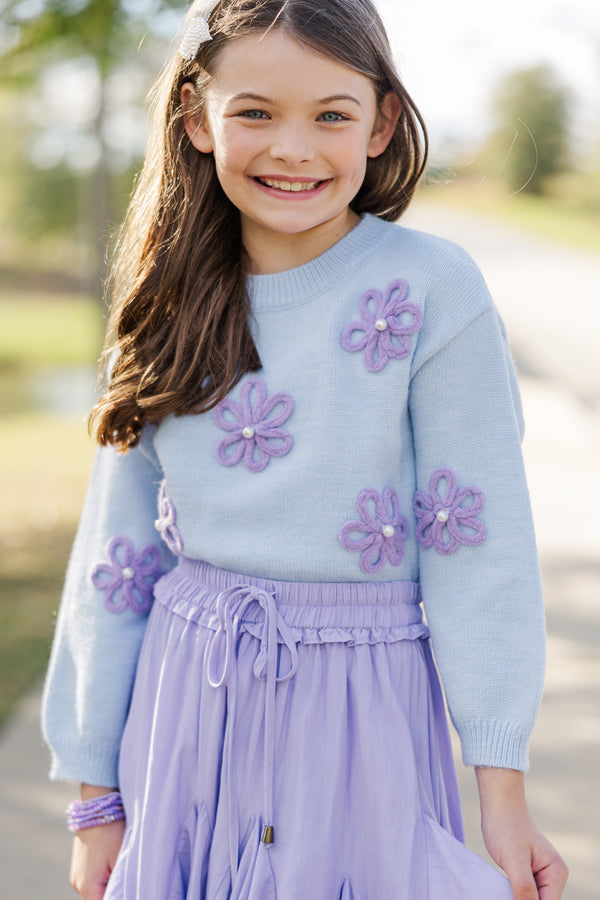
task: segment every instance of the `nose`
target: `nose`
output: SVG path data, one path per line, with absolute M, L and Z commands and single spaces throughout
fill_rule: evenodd
M 269 152 L 272 159 L 282 161 L 291 167 L 297 166 L 301 163 L 310 161 L 314 159 L 315 153 L 306 129 L 298 124 L 289 123 L 281 126 L 273 137 Z

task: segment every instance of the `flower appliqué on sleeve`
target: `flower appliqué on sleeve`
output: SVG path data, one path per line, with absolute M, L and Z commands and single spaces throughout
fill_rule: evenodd
M 417 539 L 424 548 L 434 547 L 437 552 L 445 555 L 455 552 L 460 544 L 475 546 L 484 542 L 487 536 L 485 525 L 477 516 L 484 507 L 485 497 L 481 490 L 472 486 L 459 487 L 455 473 L 451 469 L 443 468 L 435 471 L 429 480 L 429 495 L 421 490 L 417 490 L 414 496 L 413 505 L 418 521 L 417 528 Z
M 279 392 L 269 396 L 265 382 L 260 378 L 249 378 L 242 386 L 239 403 L 227 396 L 214 410 L 214 421 L 219 428 L 230 433 L 216 447 L 216 457 L 223 466 L 234 466 L 241 461 L 248 471 L 255 473 L 263 471 L 269 463 L 272 457 L 282 457 L 289 453 L 293 445 L 293 440 L 290 434 L 281 427 L 290 417 L 294 406 L 292 398 L 288 393 Z
M 344 524 L 339 535 L 340 542 L 345 549 L 352 551 L 361 551 L 360 568 L 366 574 L 372 574 L 383 568 L 388 562 L 395 567 L 401 564 L 404 552 L 404 545 L 408 535 L 408 525 L 406 519 L 400 515 L 398 498 L 396 493 L 392 488 L 386 487 L 381 495 L 375 489 L 365 488 L 358 494 L 357 509 L 361 518 Z
M 401 360 L 410 354 L 410 336 L 418 331 L 423 323 L 423 312 L 416 304 L 406 301 L 408 293 L 408 285 L 404 280 L 398 279 L 389 284 L 384 293 L 375 288 L 367 290 L 361 297 L 359 303 L 360 320 L 352 323 L 345 328 L 341 337 L 341 345 L 349 352 L 364 351 L 364 363 L 369 372 L 379 372 L 386 366 L 389 359 Z
M 176 510 L 173 500 L 167 495 L 165 480 L 161 482 L 158 499 L 158 517 L 155 522 L 155 527 L 172 553 L 176 555 L 182 555 L 183 551 L 183 541 L 179 530 L 177 526 L 176 514 Z
M 110 612 L 121 613 L 129 606 L 135 613 L 144 614 L 148 612 L 152 604 L 153 586 L 162 573 L 160 565 L 160 553 L 158 547 L 150 544 L 145 546 L 136 554 L 132 540 L 124 536 L 116 536 L 110 542 L 108 549 L 108 563 L 100 563 L 94 568 L 91 577 L 95 587 L 105 592 L 105 605 Z

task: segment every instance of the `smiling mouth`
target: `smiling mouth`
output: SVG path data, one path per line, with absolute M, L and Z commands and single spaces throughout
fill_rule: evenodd
M 325 180 L 307 182 L 295 181 L 283 181 L 267 178 L 256 177 L 255 180 L 264 186 L 270 188 L 295 193 L 303 191 L 311 191 L 316 190 L 324 184 Z

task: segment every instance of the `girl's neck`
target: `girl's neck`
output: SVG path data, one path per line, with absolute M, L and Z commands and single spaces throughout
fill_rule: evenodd
M 296 234 L 278 233 L 268 229 L 262 229 L 255 223 L 245 223 L 242 218 L 242 240 L 250 261 L 250 273 L 256 275 L 273 274 L 299 267 L 321 255 L 349 233 L 360 222 L 360 217 L 348 207 L 344 214 L 307 231 Z

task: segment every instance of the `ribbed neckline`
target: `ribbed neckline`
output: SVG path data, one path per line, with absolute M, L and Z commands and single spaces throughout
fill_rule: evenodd
M 361 264 L 362 260 L 382 238 L 384 230 L 389 227 L 389 223 L 371 214 L 365 214 L 354 229 L 321 255 L 301 266 L 278 273 L 249 276 L 248 288 L 252 302 L 253 310 L 284 308 L 307 302 L 329 290 L 344 275 Z

